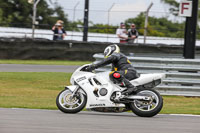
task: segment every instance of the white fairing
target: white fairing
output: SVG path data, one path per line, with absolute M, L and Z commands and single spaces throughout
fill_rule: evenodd
M 140 77 L 134 80 L 130 81 L 134 86 L 137 86 L 152 82 L 159 79 L 163 80 L 165 78 L 165 74 L 163 73 L 155 73 L 153 74 L 141 74 Z
M 88 65 L 83 65 L 85 66 L 82 66 L 75 71 L 71 77 L 70 81 L 72 85 L 70 88 L 70 86 L 66 86 L 73 92 L 76 89 L 77 85 L 81 87 L 85 92 L 87 96 L 87 102 L 86 107 L 87 109 L 91 108 L 102 107 L 123 107 L 126 105 L 122 104 L 117 104 L 111 101 L 110 98 L 113 92 L 117 91 L 121 91 L 125 89 L 125 88 L 120 87 L 117 85 L 112 83 L 109 79 L 109 72 L 103 72 L 95 74 L 95 73 L 83 71 L 79 71 L 84 67 Z M 132 81 L 130 82 L 132 83 L 136 86 L 150 82 L 154 81 L 152 80 L 160 79 L 164 78 L 164 74 L 142 74 L 139 78 Z M 99 90 L 103 88 L 104 88 L 107 90 L 107 94 L 105 96 L 101 96 L 98 91 L 97 94 L 96 96 L 93 90 Z
M 70 91 L 74 92 L 77 87 L 80 87 L 77 85 L 70 85 L 72 86 L 67 86 L 64 88 L 68 88 Z

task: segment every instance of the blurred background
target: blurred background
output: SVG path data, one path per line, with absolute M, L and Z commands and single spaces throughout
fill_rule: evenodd
M 130 24 L 134 23 L 139 33 L 139 38 L 135 41 L 138 43 L 144 43 L 144 32 L 145 18 L 147 15 L 147 10 L 151 3 L 153 4 L 148 13 L 147 37 L 146 43 L 155 44 L 162 43 L 170 45 L 184 45 L 185 17 L 178 17 L 178 8 L 180 0 L 112 0 L 89 0 L 89 14 L 88 41 L 111 42 L 115 43 L 120 42 L 116 35 L 116 30 L 119 26 L 121 22 L 125 23 L 127 29 L 129 30 Z M 52 40 L 53 33 L 51 30 L 52 27 L 58 19 L 64 21 L 64 28 L 67 32 L 67 36 L 64 40 L 76 40 L 81 41 L 83 36 L 83 28 L 84 12 L 85 0 L 40 0 L 37 6 L 37 10 L 35 26 L 35 38 L 42 38 Z M 0 0 L 0 37 L 10 37 L 31 38 L 32 34 L 33 3 L 38 0 Z M 197 34 L 197 38 L 196 45 L 200 45 L 200 29 L 198 24 Z

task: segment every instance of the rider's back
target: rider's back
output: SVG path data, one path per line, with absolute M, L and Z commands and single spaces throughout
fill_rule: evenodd
M 131 63 L 126 56 L 122 53 L 114 53 L 110 56 L 113 56 L 114 59 L 112 63 L 113 67 L 113 71 L 115 67 L 116 68 L 117 68 L 118 71 L 123 70 L 130 68 L 134 68 L 133 67 L 131 64 Z

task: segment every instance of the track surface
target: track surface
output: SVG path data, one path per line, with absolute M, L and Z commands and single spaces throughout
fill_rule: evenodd
M 74 66 L 58 65 L 36 65 L 20 64 L 0 64 L 0 72 L 65 72 L 70 73 L 75 71 L 79 66 Z
M 107 113 L 85 112 L 81 112 L 77 114 L 65 114 L 57 110 L 49 110 L 27 109 L 10 109 L 0 108 L 0 133 L 61 133 L 200 133 L 200 116 L 194 116 L 190 115 L 186 116 L 176 115 L 158 115 L 154 117 L 150 118 L 146 118 L 138 117 L 130 113 Z

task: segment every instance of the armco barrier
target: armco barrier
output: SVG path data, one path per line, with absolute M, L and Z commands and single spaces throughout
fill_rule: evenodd
M 93 61 L 94 59 L 92 56 L 96 53 L 100 53 L 109 45 L 113 44 L 114 43 L 98 42 L 93 42 L 75 41 L 71 40 L 57 41 L 35 38 L 36 39 L 24 38 L 1 38 L 0 36 L 0 59 L 41 59 L 45 60 L 49 59 L 58 60 L 84 60 L 88 61 L 89 60 Z M 134 45 L 120 44 L 117 45 L 120 47 L 120 51 L 127 55 L 131 55 L 134 53 L 135 56 L 138 57 L 144 56 L 149 57 L 170 57 L 172 58 L 177 57 L 181 58 L 182 57 L 183 49 L 183 45 L 177 45 L 155 44 L 143 44 L 135 43 Z M 200 46 L 196 46 L 195 57 L 200 59 Z
M 194 96 L 200 96 L 200 59 L 190 59 L 172 58 L 142 57 L 128 57 L 132 64 L 136 69 L 139 73 L 164 73 L 166 74 L 166 78 L 161 85 L 157 86 L 156 89 L 163 95 L 173 95 Z M 96 54 L 93 56 L 96 60 L 97 61 L 103 59 L 103 55 L 101 54 Z M 108 70 L 109 67 L 110 69 L 110 66 L 106 66 L 106 67 L 98 69 L 96 70 L 99 71 L 103 71 Z

